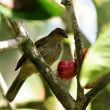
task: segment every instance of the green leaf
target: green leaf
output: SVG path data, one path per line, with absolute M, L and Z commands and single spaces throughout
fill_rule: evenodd
M 109 23 L 110 23 L 110 10 L 109 12 L 110 8 L 110 0 L 93 0 L 94 3 L 96 7 L 97 14 L 98 20 L 97 18 L 98 26 L 98 33 L 101 33 L 103 26 L 104 26 Z
M 81 85 L 84 86 L 88 84 L 94 83 L 96 81 L 102 76 L 106 74 L 110 71 L 110 29 L 106 30 L 101 34 L 100 34 L 98 39 L 94 45 L 90 48 L 83 63 L 81 71 L 81 77 L 80 75 L 81 81 Z
M 110 8 L 110 0 L 93 0 L 96 7 L 97 15 L 98 19 L 97 17 L 98 25 L 98 36 L 96 41 L 94 45 L 89 49 L 88 54 L 87 54 L 82 66 L 80 80 L 82 86 L 84 86 L 94 83 L 96 81 L 101 77 L 110 71 L 110 16 L 109 12 Z
M 61 6 L 58 5 L 55 1 L 51 0 L 33 0 L 31 1 L 35 4 L 34 5 L 32 8 L 32 4 L 26 6 L 26 3 L 23 3 L 21 0 L 21 3 L 23 7 L 16 7 L 16 4 L 15 6 L 11 8 L 1 5 L 0 6 L 0 13 L 1 13 L 9 17 L 20 18 L 35 20 L 40 20 L 47 19 L 54 16 L 58 16 L 62 14 L 64 10 Z M 16 1 L 18 0 L 14 0 Z

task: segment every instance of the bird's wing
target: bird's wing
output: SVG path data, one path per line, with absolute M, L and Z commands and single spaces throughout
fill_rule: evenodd
M 47 43 L 47 38 L 45 37 L 43 38 L 42 38 L 39 40 L 35 42 L 36 47 L 37 47 L 40 52 L 44 51 L 44 49 L 43 51 L 41 47 Z M 18 62 L 16 67 L 15 70 L 19 69 L 26 60 L 27 59 L 27 55 L 25 53 L 20 59 Z
M 17 64 L 16 68 L 14 69 L 16 70 L 20 68 L 22 66 L 23 62 L 25 62 L 27 58 L 27 55 L 25 53 L 20 59 Z
M 39 40 L 35 42 L 36 47 L 38 48 L 43 47 L 41 46 L 47 43 L 47 37 L 43 37 L 45 38 L 42 38 Z

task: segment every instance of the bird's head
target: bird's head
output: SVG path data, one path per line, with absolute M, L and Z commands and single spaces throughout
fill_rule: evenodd
M 67 34 L 66 33 L 63 29 L 59 28 L 56 28 L 56 29 L 52 31 L 49 35 L 50 37 L 55 38 L 55 39 L 60 41 L 61 40 L 64 38 L 68 38 Z

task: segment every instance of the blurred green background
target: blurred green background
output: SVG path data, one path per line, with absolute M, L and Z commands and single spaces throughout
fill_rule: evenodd
M 73 0 L 73 3 L 75 7 L 76 16 L 78 21 L 79 27 L 82 33 L 82 38 L 83 46 L 88 48 L 91 44 L 92 46 L 95 41 L 96 37 L 99 33 L 103 33 L 103 28 L 108 25 L 107 29 L 109 28 L 108 24 L 110 21 L 109 9 L 110 7 L 110 1 L 104 0 Z M 64 40 L 62 46 L 63 44 L 63 50 L 61 55 L 60 56 L 58 61 L 57 61 L 51 66 L 54 71 L 56 71 L 59 60 L 64 59 L 71 59 L 74 54 L 74 40 L 72 39 L 73 35 L 71 34 L 72 32 L 70 20 L 64 7 L 62 5 L 63 13 L 61 14 L 58 13 L 58 16 L 51 15 L 48 19 L 39 20 L 35 20 L 35 16 L 33 20 L 23 20 L 24 23 L 26 28 L 31 36 L 35 41 L 40 38 L 47 35 L 54 29 L 57 27 L 61 27 L 61 28 L 65 29 L 68 34 L 69 38 L 68 40 Z M 65 110 L 62 106 L 58 101 L 53 94 L 51 94 L 49 89 L 45 82 L 42 79 L 40 75 L 36 74 L 34 74 L 28 78 L 20 90 L 15 99 L 14 102 L 16 102 L 18 105 L 20 107 L 20 104 L 27 106 L 27 108 L 23 109 L 19 108 L 21 109 L 19 110 L 31 110 L 31 106 L 33 104 L 28 105 L 24 105 L 29 102 L 38 103 L 38 108 L 34 109 L 37 110 L 37 109 L 42 110 Z M 22 54 L 21 50 L 17 48 L 12 50 L 6 51 L 0 53 L 0 71 L 2 74 L 8 86 L 9 87 L 19 72 L 19 70 L 17 71 L 14 70 L 16 66 L 17 62 L 22 55 Z M 110 96 L 109 94 L 110 88 L 108 85 L 103 92 L 96 98 L 94 99 L 87 109 L 90 110 L 109 110 Z M 13 35 L 10 29 L 1 15 L 0 20 L 0 41 L 10 39 L 14 36 Z M 69 83 L 70 87 L 66 89 L 69 89 L 71 95 L 75 98 L 76 96 L 76 92 L 77 88 L 76 83 L 76 78 L 74 78 L 70 81 L 66 82 L 67 87 Z M 2 95 L 0 93 L 0 108 L 4 103 L 5 101 Z M 56 0 L 56 2 L 60 5 L 61 0 Z M 85 90 L 86 93 L 89 90 Z

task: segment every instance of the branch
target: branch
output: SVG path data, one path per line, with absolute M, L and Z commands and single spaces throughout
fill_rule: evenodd
M 25 38 L 23 37 L 17 37 L 17 38 L 9 40 L 4 41 L 0 41 L 0 52 L 7 50 L 13 49 L 18 47 L 20 45 L 25 41 Z M 17 35 L 20 36 L 22 35 Z
M 10 24 L 9 19 L 7 19 L 7 17 L 5 15 L 1 14 L 1 17 L 7 26 L 8 30 L 12 33 L 12 37 L 16 38 L 15 37 L 16 35 L 14 31 L 13 30 L 13 29 Z
M 21 37 L 23 37 L 27 39 L 29 38 L 28 33 L 25 29 L 23 22 L 21 20 L 17 22 L 13 20 L 12 20 L 9 18 L 4 18 L 8 20 L 6 21 L 10 23 L 10 29 L 11 27 L 16 36 L 15 37 L 17 37 L 19 35 L 21 35 Z M 20 36 L 19 36 L 19 37 L 20 37 Z
M 82 62 L 82 49 L 81 38 L 81 34 L 79 29 L 78 26 L 77 20 L 75 15 L 74 8 L 72 4 L 72 0 L 62 0 L 61 4 L 63 4 L 66 8 L 70 17 L 73 31 L 75 41 L 75 45 L 77 58 L 78 67 L 77 68 L 77 85 L 78 83 L 77 92 L 77 100 L 81 101 L 84 97 L 84 90 L 81 86 L 79 80 L 80 73 Z
M 94 97 L 95 98 L 98 94 L 102 92 L 102 91 L 110 82 L 110 73 L 108 73 L 100 79 L 98 81 L 96 85 L 86 94 L 85 93 L 85 97 L 84 108 L 86 108 L 86 106 L 90 103 L 91 99 L 92 101 Z
M 5 95 L 8 89 L 8 88 L 3 77 L 1 73 L 0 74 L 0 89 L 3 97 L 5 98 Z M 10 107 L 10 110 L 16 110 L 16 107 L 14 103 L 10 103 L 10 102 L 6 100 L 6 102 L 8 106 L 9 109 Z
M 12 21 L 3 15 L 2 16 L 4 20 L 5 18 L 5 21 L 12 32 L 14 36 L 12 36 L 16 38 L 13 39 L 4 41 L 0 41 L 0 52 L 7 50 L 16 48 L 20 45 L 27 39 L 26 34 L 27 36 L 27 33 L 24 29 L 24 27 L 22 23 L 23 22 L 19 22 L 19 24 L 15 23 L 17 22 L 10 22 Z M 19 27 L 16 26 L 18 25 Z
M 54 78 L 54 74 L 53 72 L 46 62 L 45 62 L 43 58 L 38 51 L 34 45 L 34 44 L 30 38 L 28 37 L 31 37 L 27 35 L 29 34 L 26 34 L 25 37 L 28 38 L 23 44 L 22 47 L 25 54 L 26 52 L 28 56 L 37 69 L 41 74 L 45 81 L 46 81 L 50 88 L 57 98 L 62 104 L 65 108 L 67 110 L 74 110 L 75 106 L 75 101 L 68 92 L 61 84 L 59 80 L 55 77 Z M 20 33 L 21 33 L 19 25 L 15 22 L 10 20 L 11 21 L 10 24 L 14 25 L 11 27 L 16 27 L 14 30 L 16 34 L 16 35 Z M 26 33 L 28 32 L 26 32 L 24 28 L 24 32 Z M 19 29 L 19 32 L 17 29 L 16 31 L 16 28 Z
M 21 108 L 35 109 L 46 110 L 47 110 L 47 109 L 44 102 L 33 101 L 31 102 L 17 103 L 16 106 L 16 108 L 20 109 Z M 4 102 L 4 100 L 0 100 L 0 109 L 8 109 L 9 108 L 7 104 L 7 103 Z

